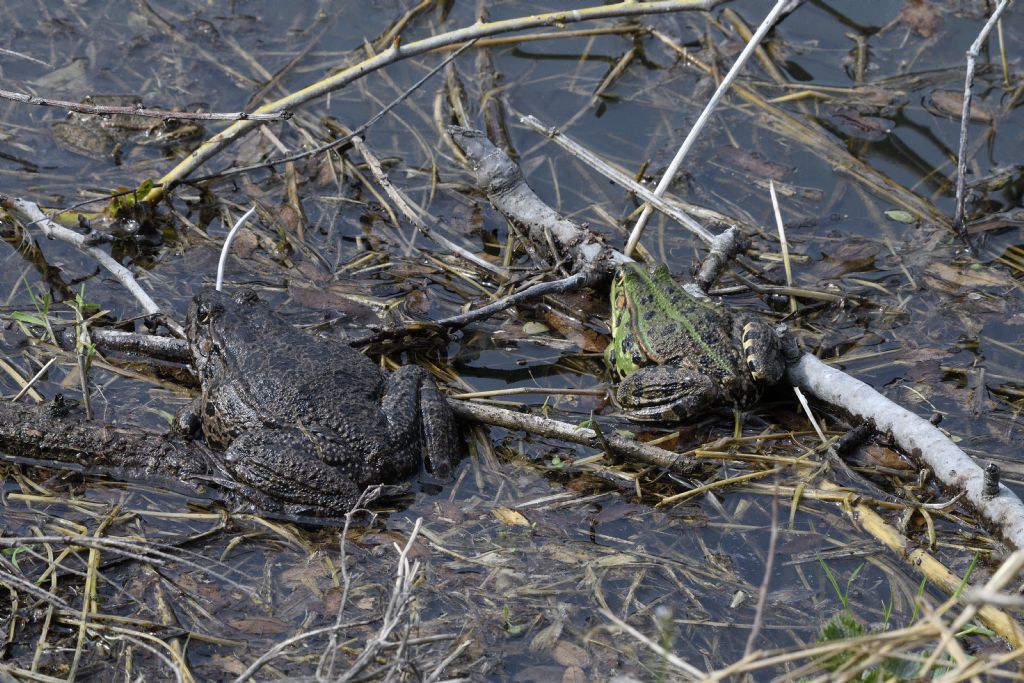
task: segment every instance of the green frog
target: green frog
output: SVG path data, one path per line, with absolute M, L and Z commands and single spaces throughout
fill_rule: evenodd
M 723 405 L 746 406 L 757 400 L 763 387 L 778 382 L 785 369 L 779 339 L 770 325 L 761 320 L 736 318 L 725 308 L 691 294 L 674 280 L 664 263 L 651 271 L 636 263 L 625 263 L 617 270 L 611 289 L 611 314 L 612 340 L 605 352 L 606 363 L 621 380 L 612 393 L 613 401 L 632 419 L 644 421 L 668 421 L 689 419 Z
M 71 112 L 66 119 L 51 124 L 51 133 L 57 143 L 67 150 L 92 159 L 111 158 L 122 143 L 159 146 L 171 146 L 203 135 L 205 129 L 194 121 L 168 120 L 131 114 L 88 114 Z M 121 95 L 97 95 L 83 99 L 84 104 L 113 107 L 140 107 L 142 102 L 140 97 Z
M 352 508 L 365 486 L 397 482 L 417 472 L 424 460 L 434 475 L 447 479 L 460 450 L 452 411 L 425 369 L 409 365 L 387 374 L 364 355 L 338 340 L 317 338 L 294 328 L 248 289 L 232 295 L 214 290 L 205 290 L 192 299 L 185 324 L 193 363 L 202 386 L 201 393 L 178 418 L 179 428 L 194 432 L 200 425 L 210 446 L 225 450 L 225 466 L 237 480 L 284 504 L 288 512 L 321 514 L 342 513 Z

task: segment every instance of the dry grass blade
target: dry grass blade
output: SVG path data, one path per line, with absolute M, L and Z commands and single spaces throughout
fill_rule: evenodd
M 786 283 L 788 287 L 793 287 L 793 276 L 788 242 L 786 236 L 785 226 L 783 221 L 774 182 L 772 180 L 769 185 L 771 201 L 778 231 L 786 278 Z M 790 296 L 789 300 L 791 313 L 797 312 L 797 301 L 795 296 Z
M 600 19 L 690 10 L 706 10 L 720 4 L 721 0 L 662 0 L 657 2 L 639 3 L 630 1 L 569 11 L 552 12 L 476 25 L 440 34 L 402 45 L 397 40 L 386 50 L 292 94 L 260 107 L 253 113 L 271 113 L 289 110 L 334 91 L 384 66 L 443 47 L 487 36 L 544 26 L 557 25 Z M 253 128 L 258 123 L 251 121 L 238 121 L 205 142 L 185 160 L 160 179 L 156 186 L 146 195 L 145 202 L 157 203 L 167 191 L 187 177 L 226 146 Z

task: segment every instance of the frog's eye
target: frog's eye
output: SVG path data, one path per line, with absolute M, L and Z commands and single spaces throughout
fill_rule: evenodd
M 198 304 L 196 312 L 196 319 L 200 325 L 205 325 L 211 322 L 217 310 L 217 307 L 207 302 L 202 302 Z

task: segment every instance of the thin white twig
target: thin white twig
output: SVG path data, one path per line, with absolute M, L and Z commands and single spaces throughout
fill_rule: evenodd
M 704 679 L 706 674 L 697 668 L 663 647 L 633 627 L 605 608 L 601 608 L 600 612 L 617 626 L 657 654 L 683 674 L 698 680 Z
M 793 390 L 804 411 L 806 416 L 823 444 L 827 444 L 829 440 L 825 435 L 813 412 L 810 407 L 807 399 L 799 387 L 793 385 Z
M 784 223 L 782 219 L 780 206 L 773 180 L 769 180 L 769 185 L 770 195 L 780 240 L 780 247 L 782 255 L 787 286 L 793 288 L 793 281 L 791 261 Z M 791 312 L 795 313 L 797 310 L 796 296 L 790 295 L 789 299 Z
M 1001 0 L 967 52 L 967 58 L 960 133 L 958 155 L 954 219 L 953 224 L 954 230 L 963 237 L 966 243 L 966 230 L 964 225 L 965 205 L 966 162 L 967 130 L 969 124 L 973 82 L 975 71 L 975 61 L 989 33 L 1009 4 L 1010 0 Z M 966 246 L 970 248 L 969 241 Z
M 60 240 L 71 244 L 94 258 L 120 282 L 138 301 L 147 315 L 162 314 L 162 310 L 139 284 L 130 270 L 124 266 L 102 249 L 90 243 L 86 237 L 60 225 L 45 215 L 38 205 L 28 200 L 12 198 L 11 203 L 15 210 L 41 229 L 47 238 Z M 168 324 L 173 329 L 178 327 L 168 317 Z M 179 328 L 175 332 L 184 333 Z
M 462 642 L 436 666 L 434 670 L 427 678 L 425 683 L 436 683 L 440 680 L 440 676 L 449 665 L 467 648 L 475 641 L 470 639 Z
M 4 48 L 0 48 L 0 55 L 5 55 L 20 58 L 43 66 L 49 69 L 53 69 L 53 66 L 49 63 L 38 59 L 27 54 L 11 50 Z
M 420 570 L 420 560 L 410 561 L 409 556 L 422 527 L 423 519 L 418 517 L 404 547 L 399 548 L 395 543 L 394 548 L 399 552 L 395 579 L 390 597 L 381 617 L 381 625 L 376 635 L 368 639 L 362 651 L 348 670 L 334 679 L 338 683 L 343 683 L 357 677 L 369 663 L 374 659 L 381 648 L 386 645 L 389 637 L 401 624 L 406 616 L 408 606 L 412 600 L 414 585 Z
M 223 245 L 218 263 L 215 288 L 218 291 L 222 291 L 223 278 L 227 257 L 229 253 L 231 244 L 235 238 L 236 234 L 241 227 L 255 211 L 257 207 L 254 205 L 238 219 L 230 230 Z
M 37 373 L 31 378 L 11 400 L 15 402 L 31 390 L 33 386 L 52 365 L 56 362 L 57 358 L 53 357 L 39 369 Z
M 691 129 L 653 193 L 660 197 L 665 193 L 674 178 L 687 154 L 718 104 L 759 44 L 781 14 L 799 4 L 803 0 L 778 0 L 774 8 L 765 18 L 715 92 Z M 631 233 L 624 252 L 627 256 L 631 255 L 643 232 L 645 226 L 653 210 L 652 206 L 648 204 L 643 209 Z

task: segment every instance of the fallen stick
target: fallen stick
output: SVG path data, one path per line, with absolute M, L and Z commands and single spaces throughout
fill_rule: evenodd
M 139 284 L 130 270 L 121 264 L 101 248 L 89 243 L 88 238 L 60 225 L 48 217 L 36 203 L 27 200 L 0 196 L 0 206 L 12 209 L 33 225 L 37 225 L 47 238 L 60 240 L 73 245 L 83 252 L 93 257 L 125 287 L 141 305 L 146 315 L 153 315 L 165 313 Z M 170 329 L 184 338 L 184 330 L 168 315 L 162 315 Z
M 809 354 L 803 354 L 798 362 L 789 366 L 786 377 L 790 382 L 828 404 L 859 418 L 873 421 L 880 432 L 890 433 L 895 441 L 906 453 L 928 465 L 943 484 L 965 494 L 965 499 L 991 524 L 997 528 L 1004 539 L 1016 548 L 1024 550 L 1024 501 L 1001 483 L 997 495 L 989 497 L 984 494 L 984 470 L 970 456 L 957 446 L 940 430 L 928 421 L 903 408 L 863 382 L 822 362 Z

